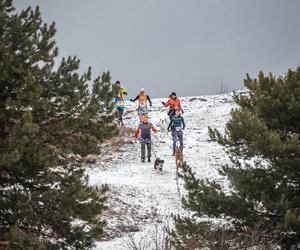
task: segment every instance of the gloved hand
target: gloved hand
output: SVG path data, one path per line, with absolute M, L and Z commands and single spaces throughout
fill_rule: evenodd
M 150 104 L 150 107 L 152 107 L 152 104 Z
M 165 105 L 165 102 L 162 101 L 162 104 Z
M 130 99 L 131 102 L 133 102 L 133 99 Z
M 182 114 L 184 114 L 184 111 L 181 109 Z
M 183 130 L 185 130 L 185 126 L 183 126 Z

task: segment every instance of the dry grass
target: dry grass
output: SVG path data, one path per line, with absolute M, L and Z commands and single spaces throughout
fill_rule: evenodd
M 251 228 L 246 229 L 242 232 L 238 232 L 230 228 L 226 228 L 223 226 L 212 226 L 212 224 L 203 222 L 197 225 L 196 231 L 190 232 L 188 229 L 185 233 L 184 231 L 180 234 L 172 233 L 172 244 L 176 250 L 192 250 L 196 249 L 223 250 L 238 250 L 242 249 L 261 250 L 269 250 L 276 249 L 277 242 L 274 239 L 273 241 L 271 233 L 266 226 L 260 223 Z
M 155 250 L 169 250 L 173 249 L 170 243 L 168 236 L 167 231 L 165 227 L 161 228 L 157 225 L 155 225 L 154 230 L 141 237 L 137 238 L 135 238 L 132 234 L 128 236 L 126 240 L 125 241 L 125 248 L 129 250 L 150 250 L 148 249 Z

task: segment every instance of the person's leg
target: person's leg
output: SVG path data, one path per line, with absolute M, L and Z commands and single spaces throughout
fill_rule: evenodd
M 164 140 L 165 138 L 165 132 L 163 128 L 160 132 L 160 136 L 161 140 Z
M 172 114 L 172 109 L 170 109 L 167 114 L 168 114 L 170 120 L 171 120 Z
M 144 161 L 145 159 L 145 142 L 142 141 L 141 144 L 141 160 Z
M 118 120 L 121 126 L 122 125 L 123 127 L 124 123 L 123 125 L 123 119 L 122 118 L 124 110 L 122 109 L 118 109 Z
M 171 117 L 175 116 L 175 109 L 173 109 L 172 112 L 171 116 L 173 116 Z
M 175 155 L 176 143 L 177 139 L 177 135 L 176 131 L 172 131 L 173 146 L 173 155 Z
M 148 162 L 152 161 L 151 160 L 151 143 L 150 141 L 147 145 L 147 152 Z
M 148 108 L 146 107 L 147 108 L 143 111 L 143 115 L 147 115 L 148 117 Z
M 120 109 L 117 109 L 117 122 L 119 126 L 120 124 Z
M 172 117 L 175 116 L 175 109 L 170 109 L 168 113 L 170 119 L 170 121 Z
M 180 144 L 180 148 L 182 152 L 183 150 L 183 132 L 182 131 L 178 133 L 178 137 Z
M 139 120 L 140 124 L 142 121 L 142 117 L 140 108 L 139 105 L 137 109 Z
M 140 106 L 139 108 L 139 115 L 140 123 L 142 123 L 144 118 L 144 114 Z

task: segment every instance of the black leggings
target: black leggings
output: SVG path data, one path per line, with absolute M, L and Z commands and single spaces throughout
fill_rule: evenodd
M 124 109 L 118 109 L 118 120 L 121 125 L 123 125 L 123 121 L 122 117 L 123 115 Z
M 175 109 L 170 109 L 167 114 L 168 114 L 168 115 L 171 120 L 171 117 L 175 116 Z

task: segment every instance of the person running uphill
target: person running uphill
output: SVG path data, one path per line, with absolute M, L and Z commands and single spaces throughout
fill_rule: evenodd
M 171 131 L 171 133 L 173 141 L 173 152 L 172 156 L 176 155 L 175 154 L 176 145 L 177 139 L 177 137 L 180 143 L 180 148 L 182 152 L 183 150 L 183 131 L 181 131 L 185 129 L 185 123 L 183 118 L 181 115 L 179 110 L 176 110 L 175 112 L 175 116 L 172 116 L 168 127 L 168 131 L 172 130 Z
M 179 98 L 177 97 L 175 92 L 172 92 L 169 97 L 169 101 L 168 99 L 167 103 L 163 102 L 162 103 L 165 107 L 169 107 L 168 115 L 171 121 L 171 117 L 175 116 L 175 111 L 178 110 L 183 112 Z
M 140 92 L 136 97 L 135 99 L 130 99 L 131 102 L 136 102 L 134 101 L 138 100 L 138 110 L 137 108 L 139 119 L 141 124 L 142 120 L 143 115 L 147 115 L 148 113 L 147 101 L 148 103 L 149 101 L 150 107 L 152 107 L 152 103 L 150 97 L 148 95 L 147 96 L 143 87 L 142 89 L 141 87 Z
M 115 107 L 118 112 L 118 121 L 119 125 L 120 125 L 124 126 L 123 121 L 123 115 L 125 107 L 124 99 L 124 95 L 127 95 L 127 93 L 125 89 L 120 85 L 120 81 L 116 81 L 115 86 L 115 94 L 114 99 Z
M 148 162 L 151 162 L 151 130 L 155 133 L 157 133 L 157 131 L 155 127 L 154 127 L 152 123 L 148 122 L 148 117 L 149 116 L 145 115 L 143 117 L 143 122 L 139 124 L 138 128 L 137 128 L 134 136 L 137 138 L 139 137 L 140 138 L 141 146 L 141 161 L 144 162 L 145 162 L 145 148 L 147 145 L 147 154 Z

